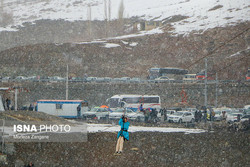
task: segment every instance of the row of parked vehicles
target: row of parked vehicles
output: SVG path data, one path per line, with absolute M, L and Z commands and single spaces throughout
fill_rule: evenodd
M 247 105 L 243 108 L 237 108 L 239 109 L 232 108 L 228 108 L 224 107 L 220 108 L 212 108 L 214 109 L 210 110 L 207 111 L 207 118 L 205 119 L 209 120 L 211 119 L 210 114 L 212 113 L 211 111 L 213 110 L 214 111 L 214 115 L 213 120 L 215 121 L 219 121 L 226 120 L 227 123 L 233 123 L 239 121 L 245 121 L 249 119 L 250 117 L 250 105 Z M 183 111 L 168 110 L 167 113 L 167 121 L 170 122 L 176 122 L 180 123 L 185 122 L 194 122 L 195 120 L 195 112 L 198 111 L 198 110 L 194 108 L 189 108 L 191 109 L 183 109 Z M 202 112 L 202 119 L 204 119 L 204 111 L 200 111 Z
M 144 112 L 140 112 L 139 110 L 135 111 L 128 108 L 125 109 L 121 108 L 116 108 L 118 109 L 112 111 L 108 108 L 95 107 L 90 110 L 86 112 L 83 113 L 82 117 L 85 119 L 95 119 L 99 120 L 106 119 L 104 120 L 111 119 L 109 120 L 116 119 L 120 119 L 123 114 L 124 114 L 131 120 L 139 121 L 143 121 L 145 120 L 145 116 Z M 248 120 L 250 117 L 250 106 L 245 106 L 245 108 L 240 109 L 224 108 L 226 107 L 220 108 L 214 108 L 213 110 L 215 114 L 214 117 L 214 121 L 220 121 L 225 120 L 229 123 L 237 122 L 240 117 L 241 122 L 242 121 Z M 166 110 L 166 117 L 165 121 L 175 123 L 193 123 L 196 121 L 195 114 L 196 110 L 197 112 L 199 111 L 195 108 L 186 108 L 180 109 L 170 109 Z M 157 114 L 158 122 L 164 114 L 160 113 L 164 110 L 160 110 Z M 208 109 L 207 114 L 207 120 L 210 120 L 210 115 L 211 113 Z M 202 112 L 202 121 L 204 118 L 204 111 L 200 111 Z
M 140 121 L 144 121 L 144 115 L 143 113 L 138 111 L 134 111 L 130 109 L 126 108 L 126 109 L 121 108 L 117 108 L 117 109 L 112 111 L 108 108 L 107 108 L 96 107 L 92 108 L 88 111 L 82 113 L 83 120 L 84 119 L 93 119 L 102 120 L 106 120 L 110 119 L 111 120 L 120 119 L 124 114 L 131 120 Z
M 70 77 L 68 81 L 71 82 L 88 82 L 103 83 L 107 82 L 120 83 L 181 83 L 186 82 L 184 83 L 195 82 L 204 82 L 203 80 L 199 80 L 187 78 L 183 78 L 183 80 L 178 80 L 171 78 L 166 77 L 168 76 L 161 76 L 161 77 L 153 79 L 145 79 L 139 78 L 133 77 L 135 78 L 125 77 L 118 78 L 104 77 L 87 77 L 83 78 L 77 77 Z M 51 77 L 29 76 L 29 77 L 22 76 L 12 77 L 1 77 L 0 75 L 0 82 L 22 82 L 26 81 L 37 82 L 66 82 L 66 78 L 64 77 L 55 76 Z M 221 80 L 218 82 L 236 82 L 238 81 L 230 80 Z M 208 82 L 216 82 L 213 80 L 208 80 Z

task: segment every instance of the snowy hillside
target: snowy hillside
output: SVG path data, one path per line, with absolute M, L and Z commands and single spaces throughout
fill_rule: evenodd
M 124 8 L 124 18 L 137 17 L 147 20 L 158 20 L 163 21 L 177 15 L 186 16 L 187 18 L 183 20 L 171 23 L 175 28 L 174 32 L 181 34 L 189 32 L 193 30 L 204 30 L 210 28 L 235 24 L 239 22 L 248 21 L 250 20 L 250 0 L 173 0 L 123 0 Z M 59 0 L 1 0 L 2 8 L 3 12 L 13 15 L 13 21 L 12 25 L 21 25 L 25 22 L 31 22 L 42 19 L 52 19 L 50 20 L 62 19 L 70 21 L 81 20 L 87 20 L 91 17 L 91 20 L 103 20 L 106 18 L 117 19 L 119 6 L 120 6 L 121 0 L 106 0 L 106 5 L 104 4 L 105 0 L 69 0 L 65 1 Z M 9 25 L 5 27 L 0 27 L 0 31 L 6 30 L 9 31 L 14 31 L 15 29 Z M 104 7 L 108 8 L 106 11 L 107 13 L 105 18 Z M 110 3 L 110 11 L 109 8 L 109 1 Z M 0 20 L 4 18 L 0 18 Z

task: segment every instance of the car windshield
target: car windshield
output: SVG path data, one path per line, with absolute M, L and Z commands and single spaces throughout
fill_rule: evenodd
M 214 111 L 216 115 L 217 114 L 221 114 L 221 112 L 219 111 Z
M 243 118 L 250 118 L 250 115 L 244 115 L 246 116 L 242 117 Z
M 125 111 L 127 112 L 125 113 L 132 113 L 133 111 L 129 109 Z
M 97 112 L 99 108 L 91 108 L 91 110 L 89 111 L 93 112 Z
M 100 108 L 96 111 L 99 112 L 106 112 L 109 111 L 105 108 Z
M 241 113 L 233 113 L 229 115 L 233 116 L 237 116 L 239 115 L 237 114 L 242 115 Z
M 124 110 L 122 109 L 118 109 L 113 112 L 124 112 Z
M 174 113 L 173 114 L 173 115 L 178 116 L 184 115 L 183 114 L 183 112 L 176 112 Z

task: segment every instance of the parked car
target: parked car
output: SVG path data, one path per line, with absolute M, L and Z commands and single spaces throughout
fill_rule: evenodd
M 119 108 L 117 109 L 112 112 L 110 112 L 109 117 L 111 119 L 120 119 L 124 113 L 129 119 L 131 117 L 132 118 L 136 112 L 132 111 L 134 110 L 128 109 Z
M 14 79 L 17 80 L 26 80 L 28 78 L 23 76 L 22 76 L 18 76 Z
M 11 78 L 11 77 L 3 77 L 2 80 L 2 82 L 7 82 L 12 79 Z
M 89 110 L 90 111 L 83 112 L 82 117 L 85 119 L 99 119 L 97 120 L 104 119 L 108 119 L 109 117 L 109 112 L 107 108 L 94 107 Z
M 28 79 L 27 80 L 33 81 L 37 80 L 37 77 L 35 76 L 30 76 L 26 78 Z
M 156 82 L 170 82 L 175 80 L 171 78 L 169 78 L 166 76 L 162 76 L 160 77 L 155 79 Z
M 131 77 L 130 82 L 134 83 L 138 83 L 142 81 L 141 80 L 140 78 L 132 78 Z
M 120 81 L 125 82 L 129 82 L 130 80 L 130 78 L 128 77 L 124 77 L 120 78 Z
M 222 116 L 222 112 L 220 111 L 214 111 L 215 113 L 214 120 L 217 121 L 221 121 L 223 119 Z
M 240 114 L 240 118 L 244 115 L 241 113 L 229 113 L 228 115 L 227 113 L 227 118 L 226 119 L 228 123 L 232 123 L 237 121 L 238 114 L 239 116 Z
M 106 82 L 110 82 L 111 80 L 111 78 L 109 77 L 104 77 L 104 81 Z
M 246 115 L 242 117 L 241 118 L 240 122 L 242 122 L 249 121 L 250 117 L 250 115 Z
M 127 115 L 128 119 L 138 121 L 144 121 L 145 117 L 143 112 L 135 111 L 137 112 L 133 112 L 127 113 Z
M 176 112 L 168 116 L 167 121 L 170 122 L 182 123 L 185 122 L 194 122 L 195 120 L 194 121 L 194 116 L 191 112 L 183 111 L 179 111 L 177 112 Z
M 183 81 L 188 82 L 192 82 L 196 81 L 196 74 L 187 74 L 183 77 Z
M 99 77 L 97 77 L 95 81 L 98 82 L 104 82 L 105 80 L 105 78 Z
M 86 80 L 88 82 L 95 82 L 97 78 L 98 77 L 87 77 Z
M 114 78 L 113 77 L 112 82 L 121 82 L 121 79 L 119 78 Z

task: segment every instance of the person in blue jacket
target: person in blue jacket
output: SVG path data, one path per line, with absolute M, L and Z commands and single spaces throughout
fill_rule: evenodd
M 127 119 L 128 118 L 123 115 L 121 119 L 119 121 L 119 125 L 121 126 L 121 130 L 118 132 L 117 139 L 118 137 L 116 148 L 116 154 L 121 154 L 123 149 L 123 144 L 126 139 L 128 141 L 129 140 L 129 136 L 128 129 L 130 124 Z

